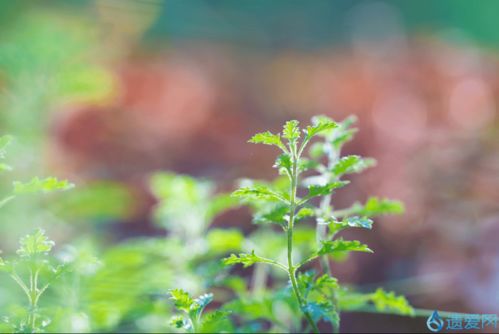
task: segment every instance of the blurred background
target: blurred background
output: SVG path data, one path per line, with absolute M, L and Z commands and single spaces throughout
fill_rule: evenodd
M 359 118 L 360 133 L 344 152 L 376 157 L 379 166 L 352 179 L 353 185 L 337 193 L 335 204 L 345 206 L 373 195 L 400 199 L 406 203 L 406 215 L 376 220 L 375 232 L 354 234 L 376 251 L 369 257 L 355 257 L 334 267 L 336 276 L 367 291 L 381 285 L 406 295 L 416 307 L 471 313 L 499 313 L 499 111 L 499 44 L 498 1 L 368 1 L 354 0 L 278 1 L 86 0 L 53 1 L 0 1 L 0 132 L 14 135 L 16 140 L 8 161 L 16 167 L 15 178 L 24 179 L 31 175 L 53 175 L 73 181 L 78 188 L 54 200 L 31 197 L 8 206 L 0 215 L 0 244 L 5 253 L 15 248 L 19 237 L 42 223 L 59 245 L 80 238 L 97 240 L 102 250 L 129 238 L 160 235 L 164 232 L 153 222 L 154 197 L 148 186 L 152 172 L 163 170 L 214 180 L 225 192 L 233 189 L 236 180 L 243 177 L 272 179 L 274 151 L 245 143 L 254 132 L 277 131 L 285 120 L 294 119 L 307 123 L 313 115 L 325 114 L 339 121 L 353 114 Z M 341 327 L 344 332 L 426 330 L 423 320 L 373 315 L 346 314 Z M 214 225 L 251 230 L 251 216 L 244 210 L 221 215 Z M 1 190 L 11 183 L 2 181 Z

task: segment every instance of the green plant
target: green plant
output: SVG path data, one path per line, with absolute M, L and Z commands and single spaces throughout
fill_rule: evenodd
M 221 323 L 225 321 L 227 316 L 230 312 L 218 310 L 204 314 L 205 309 L 213 300 L 213 294 L 210 293 L 202 295 L 194 299 L 186 292 L 180 289 L 174 289 L 170 291 L 171 298 L 174 302 L 176 308 L 184 314 L 182 315 L 177 315 L 172 318 L 170 322 L 173 327 L 178 329 L 182 329 L 188 332 L 199 333 L 209 333 L 221 328 Z
M 71 189 L 75 186 L 66 180 L 59 180 L 54 177 L 49 177 L 42 179 L 36 177 L 27 182 L 14 181 L 10 193 L 3 196 L 0 200 L 0 208 L 19 195 L 41 192 L 46 193 L 54 191 Z M 11 136 L 7 135 L 0 137 L 0 159 L 5 159 L 6 150 L 13 139 Z M 11 171 L 12 167 L 4 163 L 0 163 L 0 172 Z
M 282 134 L 274 134 L 270 132 L 259 133 L 252 137 L 249 142 L 274 146 L 280 149 L 281 153 L 277 158 L 274 166 L 284 178 L 279 178 L 277 182 L 250 182 L 234 192 L 233 196 L 238 197 L 253 207 L 256 223 L 271 223 L 279 225 L 286 234 L 287 246 L 287 261 L 284 263 L 272 258 L 262 257 L 254 252 L 234 254 L 223 260 L 226 265 L 242 264 L 245 268 L 258 263 L 268 264 L 287 273 L 294 299 L 309 327 L 315 332 L 319 332 L 319 324 L 321 320 L 331 323 L 334 330 L 339 330 L 340 310 L 358 310 L 370 303 L 378 309 L 388 309 L 395 313 L 411 315 L 413 311 L 405 299 L 380 290 L 373 294 L 359 294 L 340 286 L 336 278 L 332 277 L 329 265 L 329 257 L 343 258 L 350 252 L 373 252 L 368 246 L 356 240 L 345 240 L 336 236 L 339 232 L 350 227 L 371 229 L 373 221 L 368 217 L 388 213 L 400 213 L 403 209 L 401 204 L 397 202 L 372 198 L 364 205 L 357 203 L 350 208 L 337 211 L 331 204 L 331 198 L 335 191 L 345 186 L 350 182 L 342 179 L 344 175 L 359 172 L 374 164 L 374 160 L 354 156 L 340 157 L 340 151 L 343 144 L 350 140 L 355 132 L 350 126 L 353 120 L 349 119 L 339 124 L 326 117 L 315 117 L 312 124 L 301 131 L 298 121 L 288 121 L 284 126 Z M 314 219 L 317 223 L 317 232 L 319 243 L 311 253 L 303 254 L 296 252 L 294 234 L 297 225 L 307 220 Z M 302 272 L 304 268 L 317 259 L 322 259 L 324 271 L 321 275 L 311 271 Z M 323 141 L 311 145 L 310 158 L 305 158 L 305 150 L 315 137 L 322 137 Z
M 13 326 L 16 331 L 25 332 L 39 332 L 50 323 L 47 319 L 42 319 L 39 313 L 39 301 L 52 282 L 60 276 L 65 266 L 59 265 L 52 265 L 55 260 L 48 255 L 55 243 L 48 239 L 42 229 L 37 229 L 33 234 L 29 234 L 20 239 L 20 247 L 17 251 L 17 258 L 10 261 L 6 261 L 0 257 L 0 270 L 8 273 L 21 289 L 28 299 L 28 307 L 24 319 L 16 322 L 9 318 L 5 318 L 4 322 Z M 19 195 L 41 192 L 45 193 L 60 190 L 66 190 L 75 186 L 66 180 L 61 181 L 53 177 L 42 179 L 36 177 L 27 182 L 14 181 L 11 192 L 0 200 L 0 208 Z M 12 142 L 12 137 L 3 135 L 0 139 L 0 159 L 4 159 L 7 146 Z M 9 171 L 13 169 L 9 165 L 2 163 L 0 166 L 0 171 Z M 40 280 L 43 275 L 46 281 L 42 284 Z
M 7 318 L 3 320 L 12 325 L 17 332 L 23 332 L 36 333 L 41 331 L 50 323 L 50 319 L 42 317 L 40 313 L 39 304 L 40 299 L 49 287 L 65 270 L 65 266 L 60 264 L 53 264 L 57 261 L 49 255 L 55 243 L 47 238 L 43 230 L 37 229 L 34 233 L 27 235 L 20 239 L 20 246 L 17 252 L 17 258 L 9 261 L 0 258 L 0 270 L 8 273 L 15 282 L 22 290 L 27 298 L 28 302 L 28 307 L 25 317 L 19 321 Z M 42 276 L 44 279 L 42 283 Z

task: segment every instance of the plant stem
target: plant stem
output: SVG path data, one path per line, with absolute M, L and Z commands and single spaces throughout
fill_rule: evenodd
M 319 329 L 306 309 L 306 305 L 299 290 L 296 278 L 296 269 L 293 264 L 293 233 L 296 210 L 296 198 L 298 179 L 298 171 L 297 169 L 298 157 L 296 153 L 296 146 L 290 148 L 293 155 L 293 163 L 291 176 L 290 199 L 290 205 L 288 227 L 287 232 L 288 268 L 288 272 L 294 293 L 302 312 L 310 325 L 312 326 L 314 333 L 319 333 Z
M 327 168 L 329 172 L 338 160 L 340 155 L 339 151 L 334 149 L 333 145 L 328 141 L 326 141 L 325 147 L 327 154 L 328 165 Z M 320 210 L 322 215 L 330 215 L 332 210 L 331 201 L 333 195 L 330 194 L 323 197 L 320 204 Z M 333 324 L 333 333 L 339 333 L 340 325 L 340 321 L 338 303 L 336 293 L 337 292 L 333 291 L 332 298 L 333 312 L 338 313 L 338 322 Z M 323 240 L 327 240 L 327 225 L 317 223 L 316 230 L 316 238 L 319 245 Z M 329 258 L 325 256 L 320 257 L 320 261 L 323 272 L 332 277 L 332 273 Z

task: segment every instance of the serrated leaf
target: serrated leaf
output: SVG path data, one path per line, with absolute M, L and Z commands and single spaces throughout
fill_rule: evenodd
M 39 255 L 45 255 L 51 251 L 55 244 L 53 241 L 49 240 L 45 233 L 42 229 L 37 229 L 33 234 L 29 234 L 24 237 L 20 239 L 20 247 L 17 251 L 17 253 L 20 257 L 27 258 L 33 257 Z
M 341 221 L 337 221 L 334 217 L 327 219 L 322 220 L 327 224 L 329 224 L 329 238 L 333 238 L 335 234 L 345 229 L 350 227 L 359 228 L 371 229 L 373 222 L 371 219 L 363 217 L 352 216 L 346 218 Z
M 17 181 L 13 183 L 14 187 L 14 194 L 22 194 L 40 192 L 49 192 L 62 190 L 66 190 L 70 189 L 74 187 L 74 185 L 66 180 L 59 180 L 54 177 L 50 177 L 43 179 L 39 179 L 37 176 L 30 181 L 25 183 Z
M 257 133 L 247 142 L 257 144 L 271 145 L 276 146 L 284 150 L 285 152 L 285 147 L 281 140 L 280 135 L 278 134 L 274 134 L 269 131 L 265 131 L 267 132 Z
M 407 300 L 404 296 L 398 296 L 393 292 L 387 292 L 380 288 L 375 291 L 375 293 L 371 295 L 371 300 L 375 306 L 378 311 L 384 311 L 388 310 L 401 315 L 414 315 L 414 309 L 410 305 Z
M 332 168 L 333 175 L 340 176 L 346 174 L 359 173 L 366 169 L 375 165 L 375 159 L 364 159 L 359 156 L 352 155 L 341 158 Z
M 188 313 L 191 311 L 191 308 L 195 303 L 194 299 L 191 298 L 189 294 L 185 291 L 181 289 L 173 289 L 169 291 L 170 295 L 170 299 L 174 301 L 174 304 L 176 308 L 185 312 Z
M 287 139 L 291 142 L 296 141 L 300 136 L 299 122 L 295 120 L 291 120 L 286 122 L 283 128 L 283 137 Z
M 334 254 L 340 252 L 353 252 L 351 251 L 373 253 L 373 251 L 366 245 L 356 240 L 350 241 L 346 241 L 342 239 L 338 239 L 333 241 L 323 241 L 321 246 L 318 252 L 318 255 Z
M 280 201 L 287 203 L 286 199 L 285 199 L 284 195 L 278 193 L 265 186 L 256 186 L 252 187 L 244 187 L 237 190 L 232 193 L 232 196 L 237 197 L 248 199 Z
M 244 268 L 250 267 L 256 263 L 264 263 L 268 262 L 267 260 L 256 255 L 255 254 L 253 250 L 251 254 L 243 253 L 238 254 L 240 255 L 231 254 L 231 256 L 222 260 L 223 264 L 227 266 L 232 265 L 238 264 L 242 264 Z
M 335 182 L 329 183 L 325 185 L 311 185 L 308 189 L 308 193 L 306 197 L 307 199 L 319 196 L 325 196 L 331 194 L 335 190 L 343 187 L 349 184 L 349 181 L 337 181 Z
M 338 127 L 338 125 L 334 122 L 330 120 L 326 119 L 319 119 L 319 121 L 314 125 L 309 126 L 304 130 L 305 132 L 305 140 L 309 140 L 313 137 L 318 134 Z

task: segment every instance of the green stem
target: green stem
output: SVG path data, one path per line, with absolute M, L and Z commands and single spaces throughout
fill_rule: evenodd
M 296 278 L 296 269 L 293 264 L 293 233 L 296 210 L 296 196 L 298 180 L 297 162 L 299 157 L 296 153 L 296 146 L 290 148 L 293 155 L 293 163 L 291 177 L 290 200 L 290 207 L 287 233 L 288 267 L 288 272 L 294 293 L 302 312 L 310 325 L 312 326 L 314 333 L 319 333 L 319 329 L 313 320 L 310 314 L 306 309 L 306 305 L 299 290 Z
M 337 162 L 341 152 L 335 150 L 333 146 L 330 141 L 326 141 L 325 147 L 327 152 L 328 164 L 328 173 L 333 167 L 336 162 Z M 320 210 L 322 215 L 330 215 L 332 210 L 331 201 L 333 195 L 330 194 L 323 197 L 320 204 Z M 327 225 L 317 223 L 316 230 L 316 236 L 319 247 L 322 241 L 327 239 Z M 339 333 L 340 326 L 340 322 L 338 302 L 336 292 L 333 292 L 332 299 L 333 311 L 338 313 L 338 322 L 333 324 L 333 333 Z M 332 277 L 332 272 L 328 256 L 321 256 L 320 261 L 323 272 Z

